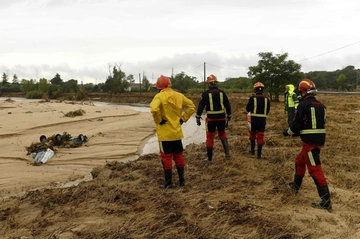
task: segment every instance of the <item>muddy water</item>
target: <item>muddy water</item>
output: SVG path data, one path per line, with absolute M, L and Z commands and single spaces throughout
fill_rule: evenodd
M 201 126 L 197 126 L 196 121 L 194 115 L 187 122 L 182 125 L 182 129 L 184 134 L 184 139 L 182 140 L 184 147 L 192 143 L 196 143 L 194 144 L 205 142 L 205 125 L 203 121 Z M 139 149 L 140 155 L 135 155 L 127 157 L 124 161 L 137 159 L 141 155 L 152 153 L 158 153 L 159 149 L 158 142 L 156 134 L 154 136 L 149 138 L 142 142 L 143 148 Z M 150 114 L 150 109 L 148 105 L 142 104 L 133 104 L 129 105 L 125 104 L 121 104 L 102 102 L 92 102 L 95 106 L 110 107 L 129 109 L 141 112 L 149 112 Z M 14 97 L 10 98 L 15 101 L 26 102 L 35 102 L 40 100 L 36 100 Z M 0 97 L 0 101 L 8 99 L 7 97 Z
M 201 126 L 197 126 L 195 116 L 194 118 L 194 114 L 188 121 L 182 125 L 182 129 L 184 134 L 184 139 L 182 140 L 184 147 L 192 143 L 196 143 L 194 144 L 205 142 L 205 125 L 203 121 Z M 121 108 L 130 109 L 141 112 L 150 112 L 150 108 L 148 106 L 139 104 L 126 105 L 100 102 L 94 102 L 95 106 L 104 106 Z M 140 150 L 141 154 L 139 155 L 143 155 L 151 153 L 158 153 L 159 151 L 158 140 L 156 134 L 154 136 L 146 140 L 146 142 L 143 142 L 144 147 Z

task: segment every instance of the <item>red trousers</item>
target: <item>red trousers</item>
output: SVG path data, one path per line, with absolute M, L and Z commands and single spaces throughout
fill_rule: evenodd
M 259 145 L 260 144 L 264 144 L 264 132 L 262 132 L 256 131 L 256 132 L 249 130 L 249 137 L 250 141 L 254 141 L 257 140 L 257 144 Z
M 209 148 L 213 148 L 215 135 L 217 129 L 219 138 L 221 141 L 227 139 L 227 136 L 225 130 L 225 126 L 226 122 L 225 119 L 215 119 L 217 120 L 206 118 L 206 147 Z
M 321 166 L 320 157 L 320 151 L 321 147 L 308 144 L 307 144 L 303 142 L 302 149 L 298 155 L 297 156 L 295 160 L 296 175 L 303 177 L 305 176 L 306 168 L 307 167 L 310 175 L 313 179 L 316 185 L 319 186 L 327 186 L 327 181 L 325 177 Z

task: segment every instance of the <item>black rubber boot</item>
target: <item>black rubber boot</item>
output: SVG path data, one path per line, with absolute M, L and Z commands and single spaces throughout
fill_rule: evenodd
M 203 160 L 211 162 L 212 160 L 213 152 L 213 148 L 207 148 L 207 155 L 208 157 Z
M 255 147 L 255 141 L 250 141 L 250 147 L 249 151 L 252 155 L 256 154 L 254 153 Z
M 221 141 L 224 148 L 225 156 L 225 158 L 230 159 L 231 157 L 230 152 L 229 154 L 229 149 L 228 140 L 226 139 L 227 140 L 223 140 Z
M 160 188 L 164 189 L 168 188 L 172 188 L 172 170 L 166 170 L 164 171 L 165 177 L 165 183 L 164 185 L 160 185 Z
M 286 188 L 291 190 L 295 195 L 297 194 L 302 184 L 303 178 L 303 177 L 296 175 L 294 177 L 294 181 L 289 183 L 289 184 L 286 185 Z
M 257 159 L 261 159 L 262 157 L 262 149 L 263 145 L 262 144 L 258 144 Z
M 179 176 L 179 185 L 181 186 L 185 186 L 184 171 L 184 167 L 177 167 L 177 171 Z
M 329 210 L 330 209 L 332 209 L 332 207 L 330 199 L 330 192 L 328 186 L 317 186 L 318 193 L 322 201 L 320 202 L 314 202 L 312 203 L 312 207 Z

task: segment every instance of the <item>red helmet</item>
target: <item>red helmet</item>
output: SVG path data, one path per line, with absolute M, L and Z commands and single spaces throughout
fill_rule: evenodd
M 255 83 L 253 87 L 254 91 L 254 92 L 261 91 L 261 93 L 264 89 L 265 88 L 263 83 L 259 82 L 258 82 L 256 83 Z
M 207 79 L 207 83 L 209 83 L 216 84 L 217 80 L 217 77 L 214 75 L 212 74 L 208 76 Z
M 317 92 L 316 86 L 315 86 L 314 82 L 308 79 L 305 79 L 301 81 L 298 86 L 298 90 L 301 92 L 305 92 L 307 94 L 313 94 Z
M 171 82 L 169 78 L 165 76 L 161 75 L 157 80 L 156 85 L 157 88 L 161 90 L 162 89 L 171 87 Z

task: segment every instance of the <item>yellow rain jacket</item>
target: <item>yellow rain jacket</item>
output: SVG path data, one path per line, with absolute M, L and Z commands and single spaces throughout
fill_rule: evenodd
M 285 92 L 284 101 L 284 108 L 287 112 L 288 108 L 293 108 L 297 109 L 298 103 L 299 105 L 299 99 L 298 101 L 297 95 L 294 91 L 295 88 L 294 85 L 290 84 L 286 86 L 290 87 L 288 92 Z
M 158 94 L 157 93 L 150 104 L 150 111 L 153 117 L 156 127 L 157 136 L 159 141 L 173 141 L 182 139 L 184 137 L 180 122 L 180 118 L 185 122 L 189 121 L 188 120 L 195 111 L 195 106 L 193 102 L 182 94 L 173 90 L 169 88 L 162 89 Z M 166 123 L 161 125 L 159 124 L 162 120 L 166 120 Z M 183 111 L 184 107 L 185 109 L 184 114 Z

